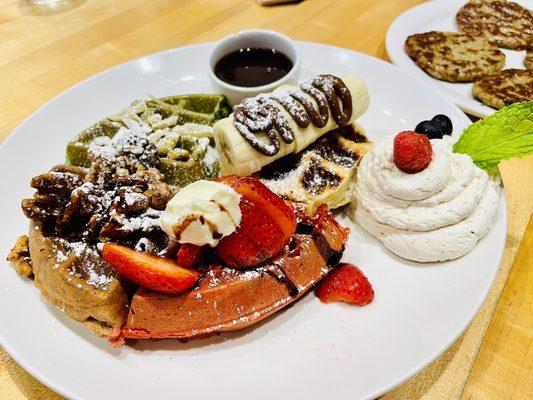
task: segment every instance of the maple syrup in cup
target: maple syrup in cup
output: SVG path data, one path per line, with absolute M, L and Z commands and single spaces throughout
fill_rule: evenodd
M 253 97 L 258 94 L 271 92 L 282 84 L 296 84 L 298 80 L 300 67 L 300 56 L 293 41 L 286 36 L 274 31 L 264 30 L 247 30 L 227 37 L 218 42 L 212 50 L 209 60 L 209 75 L 215 93 L 221 93 L 227 96 L 232 105 L 238 104 L 241 100 L 247 97 Z

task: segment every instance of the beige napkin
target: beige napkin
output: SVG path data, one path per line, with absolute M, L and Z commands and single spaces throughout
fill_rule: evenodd
M 0 400 L 63 400 L 63 397 L 57 394 L 43 385 L 23 369 L 0 347 Z

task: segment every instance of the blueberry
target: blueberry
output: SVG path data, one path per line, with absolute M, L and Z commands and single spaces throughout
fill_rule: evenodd
M 443 135 L 443 130 L 441 124 L 437 122 L 433 121 L 426 120 L 419 123 L 415 128 L 415 132 L 426 135 L 430 139 L 442 139 Z
M 451 135 L 451 134 L 453 130 L 453 126 L 451 121 L 449 117 L 445 115 L 441 114 L 434 116 L 431 121 L 436 122 L 440 124 L 442 128 L 442 133 L 445 135 Z

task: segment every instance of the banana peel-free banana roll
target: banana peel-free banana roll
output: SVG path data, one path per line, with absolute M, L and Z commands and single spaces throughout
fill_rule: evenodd
M 326 133 L 340 126 L 349 125 L 367 110 L 369 103 L 369 95 L 365 83 L 357 76 L 347 76 L 340 78 L 330 75 L 320 75 L 315 78 L 301 83 L 299 87 L 285 85 L 268 94 L 263 94 L 245 100 L 234 108 L 233 113 L 228 117 L 217 122 L 214 126 L 214 138 L 219 156 L 222 175 L 236 174 L 242 176 L 250 175 L 273 161 L 292 153 L 298 153 Z

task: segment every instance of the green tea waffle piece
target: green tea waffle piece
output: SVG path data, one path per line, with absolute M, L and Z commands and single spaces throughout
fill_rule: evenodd
M 190 183 L 200 179 L 212 179 L 218 177 L 219 171 L 218 155 L 214 147 L 214 142 L 212 138 L 212 128 L 209 126 L 193 124 L 187 124 L 182 126 L 176 126 L 171 130 L 160 130 L 151 134 L 149 138 L 156 146 L 160 156 L 160 170 L 165 176 L 167 182 L 177 186 L 183 187 Z
M 67 164 L 87 167 L 91 165 L 88 154 L 90 144 L 98 137 L 105 136 L 113 138 L 121 128 L 144 134 L 157 146 L 160 157 L 161 172 L 165 173 L 167 183 L 182 187 L 198 179 L 211 179 L 217 177 L 219 172 L 218 159 L 212 140 L 212 126 L 216 121 L 229 115 L 231 109 L 225 97 L 221 95 L 193 94 L 134 101 L 130 106 L 83 131 L 67 145 L 66 158 Z
M 201 179 L 207 179 L 209 180 L 218 177 L 219 173 L 219 166 L 217 161 L 209 168 L 205 163 L 196 161 L 192 159 L 185 161 L 180 161 L 167 158 L 161 158 L 159 169 L 165 176 L 165 181 L 178 187 L 184 187 L 191 183 Z
M 90 161 L 88 155 L 88 145 L 97 137 L 106 136 L 113 137 L 120 128 L 121 124 L 109 119 L 105 119 L 98 122 L 80 133 L 75 140 L 71 141 L 67 144 L 66 155 L 66 164 L 71 165 L 87 167 L 90 167 Z

